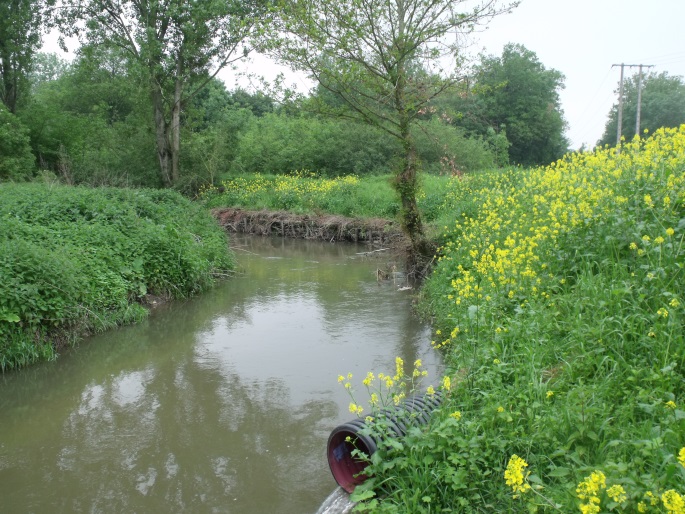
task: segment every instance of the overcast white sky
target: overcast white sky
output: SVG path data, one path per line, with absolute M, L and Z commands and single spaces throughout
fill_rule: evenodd
M 477 34 L 471 51 L 476 55 L 479 51 L 500 56 L 505 43 L 519 43 L 537 54 L 539 60 L 547 68 L 555 69 L 565 74 L 565 88 L 561 93 L 562 106 L 568 125 L 567 135 L 574 150 L 584 144 L 591 149 L 602 135 L 609 111 L 616 99 L 615 91 L 620 77 L 619 68 L 611 65 L 620 63 L 654 65 L 649 71 L 667 72 L 672 76 L 685 77 L 685 0 L 523 0 L 514 12 L 494 19 L 486 30 Z M 278 70 L 276 66 L 258 57 L 251 64 L 250 71 L 270 77 Z M 226 69 L 221 75 L 229 89 L 235 87 L 234 75 Z M 55 51 L 54 46 L 46 45 L 45 51 Z M 295 80 L 306 83 L 303 79 L 289 77 L 289 81 Z M 638 70 L 626 69 L 626 76 Z
M 474 43 L 470 51 L 475 54 L 482 52 L 500 56 L 506 43 L 519 43 L 537 54 L 539 60 L 548 69 L 553 68 L 565 74 L 565 88 L 560 94 L 564 114 L 568 124 L 567 135 L 574 150 L 584 144 L 591 149 L 602 136 L 610 109 L 617 100 L 616 90 L 620 79 L 620 69 L 611 65 L 620 63 L 655 65 L 648 71 L 667 72 L 672 76 L 685 76 L 685 0 L 523 0 L 511 14 L 502 15 L 491 22 L 486 30 L 474 35 Z M 272 77 L 278 68 L 258 57 L 251 65 L 251 71 Z M 221 74 L 230 89 L 235 86 L 230 73 Z M 637 68 L 625 69 L 626 77 L 637 72 Z M 289 75 L 288 81 L 307 82 Z
M 561 92 L 562 107 L 569 126 L 567 133 L 574 149 L 585 143 L 591 149 L 603 133 L 610 107 L 617 101 L 616 89 L 620 78 L 620 68 L 612 68 L 612 64 L 640 64 L 655 65 L 650 71 L 685 77 L 685 0 L 523 0 L 515 11 L 492 21 L 486 32 L 480 35 L 480 47 L 485 47 L 488 54 L 501 55 L 502 47 L 509 42 L 519 43 L 535 53 L 546 68 L 556 69 L 565 75 L 565 90 Z M 626 75 L 638 72 L 636 68 L 630 71 L 626 68 Z

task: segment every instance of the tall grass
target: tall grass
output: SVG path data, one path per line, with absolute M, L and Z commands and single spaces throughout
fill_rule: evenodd
M 332 178 L 321 178 L 318 173 L 304 170 L 287 175 L 245 174 L 225 179 L 217 185 L 204 188 L 200 193 L 200 197 L 204 204 L 211 208 L 222 207 L 236 207 L 254 210 L 283 210 L 303 214 L 329 214 L 353 217 L 366 217 L 395 218 L 399 211 L 397 195 L 392 186 L 393 177 L 389 175 L 359 177 L 355 175 Z M 445 188 L 449 181 L 448 177 L 425 174 L 421 178 L 421 189 L 417 198 L 425 219 L 430 222 L 441 215 L 446 192 Z
M 651 137 L 625 144 L 619 154 L 613 148 L 568 156 L 546 168 L 485 173 L 451 181 L 444 205 L 455 221 L 444 225 L 437 267 L 422 291 L 421 308 L 434 319 L 436 347 L 444 348 L 451 387 L 443 407 L 426 431 L 413 430 L 401 446 L 384 447 L 368 472 L 373 476 L 354 496 L 367 499 L 357 510 L 375 512 L 685 512 L 685 340 L 684 335 L 685 125 L 678 130 L 661 130 Z
M 77 188 L 36 184 L 3 184 L 0 188 L 0 371 L 21 367 L 40 359 L 53 357 L 56 348 L 85 331 L 98 331 L 145 317 L 144 303 L 148 294 L 164 297 L 181 297 L 191 295 L 209 286 L 216 271 L 233 267 L 225 234 L 203 208 L 170 191 Z

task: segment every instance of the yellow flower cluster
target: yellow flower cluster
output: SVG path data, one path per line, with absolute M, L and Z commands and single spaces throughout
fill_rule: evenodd
M 665 508 L 668 514 L 685 514 L 685 498 L 673 489 L 665 491 L 661 496 L 661 499 Z
M 607 489 L 607 494 L 614 502 L 618 503 L 622 503 L 626 501 L 627 497 L 626 491 L 624 489 L 621 485 L 613 485 Z
M 580 505 L 580 509 L 583 514 L 594 514 L 600 512 L 600 499 L 599 497 L 601 490 L 606 489 L 606 476 L 600 471 L 594 471 L 580 483 L 576 489 L 577 497 L 582 501 L 587 502 Z
M 380 372 L 376 375 L 372 372 L 368 372 L 362 382 L 370 395 L 369 402 L 371 409 L 376 411 L 391 404 L 398 405 L 406 398 L 408 393 L 413 393 L 418 385 L 418 381 L 427 375 L 427 371 L 421 369 L 423 363 L 418 358 L 414 363 L 414 368 L 410 375 L 405 375 L 404 362 L 400 356 L 395 358 L 395 374 L 391 375 Z M 353 400 L 349 406 L 349 411 L 359 417 L 364 410 L 362 406 L 354 401 L 354 390 L 351 381 L 353 377 L 352 372 L 345 375 L 339 375 L 336 380 L 342 384 Z M 443 388 L 450 386 L 448 376 L 443 382 Z
M 289 194 L 297 197 L 301 200 L 305 198 L 315 198 L 336 193 L 345 187 L 358 185 L 360 180 L 357 176 L 352 175 L 330 179 L 320 178 L 315 174 L 306 170 L 301 170 L 288 175 L 280 175 L 274 178 L 267 178 L 258 173 L 248 178 L 238 177 L 222 181 L 220 187 L 214 186 L 203 187 L 200 191 L 200 198 L 220 193 L 238 197 L 244 202 L 249 202 L 249 200 L 263 193 Z
M 516 498 L 521 494 L 528 492 L 531 488 L 531 487 L 526 480 L 530 473 L 524 474 L 524 469 L 529 466 L 525 460 L 514 454 L 510 458 L 505 471 L 504 476 L 507 486 L 511 487 L 514 493 L 513 497 Z
M 583 514 L 595 514 L 600 512 L 601 495 L 604 490 L 607 496 L 615 503 L 622 504 L 628 501 L 628 494 L 622 485 L 613 485 L 607 488 L 606 476 L 601 471 L 596 470 L 579 483 L 576 489 L 576 495 L 583 502 L 578 507 Z M 648 490 L 644 495 L 644 499 L 636 504 L 637 512 L 644 513 L 649 512 L 651 507 L 658 507 L 661 501 L 667 514 L 685 514 L 685 497 L 673 489 L 665 491 L 659 495 Z M 685 448 L 682 448 L 678 455 L 678 462 L 685 467 Z
M 463 204 L 469 201 L 480 206 L 476 216 L 463 215 L 445 235 L 446 244 L 439 250 L 438 260 L 449 267 L 452 293 L 446 296 L 454 306 L 483 304 L 496 298 L 509 300 L 524 305 L 532 298 L 548 300 L 560 281 L 548 271 L 555 256 L 554 252 L 562 238 L 600 221 L 625 207 L 631 200 L 620 192 L 628 190 L 651 191 L 643 197 L 642 207 L 652 209 L 662 205 L 667 209 L 685 200 L 685 174 L 667 171 L 681 169 L 685 166 L 685 124 L 678 129 L 661 129 L 650 138 L 625 144 L 620 153 L 608 148 L 599 149 L 592 153 L 573 153 L 546 167 L 526 171 L 518 169 L 491 175 L 486 180 L 481 176 L 467 176 L 451 182 L 446 206 Z M 662 227 L 661 233 L 645 234 L 641 241 L 632 243 L 630 247 L 641 256 L 648 252 L 650 247 L 664 244 L 674 233 L 674 229 Z M 663 307 L 657 315 L 665 319 L 669 312 Z M 455 338 L 451 336 L 435 345 L 443 346 Z M 626 183 L 632 184 L 628 189 L 617 186 Z

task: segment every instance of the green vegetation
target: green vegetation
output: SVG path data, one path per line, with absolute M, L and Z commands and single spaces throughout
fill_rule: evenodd
M 643 512 L 682 513 L 685 506 L 685 332 L 683 328 L 685 277 L 682 270 L 685 235 L 685 130 L 685 126 L 625 145 L 620 154 L 610 150 L 570 155 L 546 168 L 486 173 L 451 182 L 445 207 L 457 217 L 444 227 L 438 265 L 423 289 L 421 307 L 434 321 L 436 346 L 444 350 L 448 370 L 441 387 L 446 399 L 427 430 L 411 429 L 407 439 L 384 446 L 372 457 L 371 479 L 357 489 L 352 497 L 363 500 L 358 512 Z
M 73 340 L 79 334 L 102 330 L 143 318 L 147 311 L 143 306 L 150 295 L 166 298 L 187 297 L 211 285 L 216 273 L 233 268 L 225 234 L 204 209 L 171 191 L 79 188 L 38 184 L 5 184 L 0 187 L 0 371 L 22 367 L 39 359 L 52 358 L 59 347 Z
M 286 210 L 303 214 L 317 214 L 322 213 L 356 217 L 370 217 L 393 218 L 397 215 L 399 207 L 392 186 L 393 177 L 389 175 L 369 176 L 365 177 L 349 176 L 334 178 L 322 178 L 312 172 L 301 171 L 286 175 L 246 174 L 220 181 L 217 186 L 204 187 L 198 197 L 208 208 L 235 207 L 251 210 Z M 445 201 L 449 176 L 423 175 L 420 182 L 421 186 L 417 198 L 424 218 L 436 226 L 442 217 L 451 217 L 442 208 Z
M 461 95 L 445 95 L 437 100 L 439 106 L 448 112 L 452 112 L 456 124 L 465 128 L 469 133 L 486 137 L 491 130 L 501 135 L 508 144 L 504 149 L 509 163 L 525 166 L 550 163 L 566 154 L 569 143 L 563 135 L 565 124 L 558 91 L 563 89 L 564 75 L 557 70 L 547 69 L 538 59 L 536 54 L 521 45 L 507 44 L 504 48 L 501 56 L 482 56 L 474 72 L 474 80 Z
M 35 164 L 35 159 L 31 152 L 29 141 L 28 131 L 12 113 L 8 111 L 4 105 L 0 103 L 0 181 L 9 180 L 25 180 L 33 176 Z
M 463 44 L 459 36 L 474 32 L 476 28 L 498 15 L 509 12 L 517 4 L 503 4 L 498 0 L 479 2 L 467 14 L 464 0 L 405 0 L 384 4 L 371 0 L 330 0 L 323 3 L 317 0 L 279 1 L 283 23 L 279 29 L 284 33 L 273 46 L 274 52 L 283 62 L 312 76 L 335 102 L 321 102 L 317 105 L 321 111 L 376 127 L 392 137 L 397 146 L 393 185 L 399 197 L 399 220 L 411 242 L 412 256 L 418 262 L 428 262 L 432 248 L 425 237 L 421 212 L 417 205 L 418 175 L 421 168 L 417 154 L 415 127 L 419 119 L 431 107 L 431 102 L 460 81 L 460 55 Z
M 624 82 L 624 95 L 622 125 L 621 135 L 629 142 L 635 135 L 638 99 L 638 85 L 642 88 L 640 103 L 640 122 L 641 130 L 652 132 L 661 127 L 677 127 L 685 122 L 685 83 L 682 77 L 673 77 L 664 72 L 659 74 L 653 73 L 644 74 L 640 80 L 639 73 L 627 78 Z M 618 123 L 618 105 L 614 104 L 610 112 L 603 136 L 597 144 L 614 146 L 616 142 Z

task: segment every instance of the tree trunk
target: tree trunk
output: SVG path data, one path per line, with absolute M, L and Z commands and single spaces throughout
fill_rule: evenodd
M 16 72 L 13 66 L 12 60 L 9 52 L 6 48 L 2 48 L 2 88 L 0 101 L 1 99 L 11 113 L 16 113 L 17 93 L 17 81 Z
M 407 108 L 405 98 L 406 76 L 406 69 L 401 63 L 397 70 L 397 75 L 395 83 L 395 108 L 398 115 L 400 139 L 403 151 L 402 166 L 397 172 L 394 186 L 399 195 L 401 204 L 401 217 L 402 227 L 411 240 L 413 260 L 418 262 L 427 251 L 427 244 L 423 231 L 423 226 L 416 198 L 418 185 L 417 172 L 418 165 L 415 145 L 410 128 L 410 115 Z
M 170 187 L 172 183 L 171 166 L 172 168 L 172 150 L 169 143 L 168 125 L 166 121 L 163 102 L 163 94 L 160 87 L 153 78 L 152 93 L 152 99 L 154 111 L 154 116 L 156 140 L 157 152 L 159 161 L 161 178 L 165 187 Z
M 401 131 L 403 152 L 402 167 L 396 174 L 395 187 L 400 197 L 401 205 L 402 226 L 412 242 L 412 249 L 420 254 L 424 253 L 425 239 L 421 217 L 417 202 L 418 176 L 418 165 L 415 144 L 409 128 L 408 120 L 401 123 Z
M 172 141 L 171 152 L 172 160 L 171 177 L 172 183 L 176 183 L 178 181 L 180 174 L 179 170 L 180 152 L 180 119 L 181 105 L 182 85 L 181 80 L 177 77 L 175 86 L 174 101 L 171 118 L 171 137 Z

